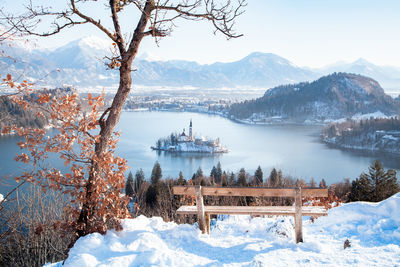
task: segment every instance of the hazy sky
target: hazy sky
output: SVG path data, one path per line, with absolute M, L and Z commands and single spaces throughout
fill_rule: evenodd
M 221 35 L 213 36 L 211 24 L 204 22 L 195 22 L 179 21 L 171 36 L 163 39 L 158 48 L 150 37 L 142 43 L 139 53 L 147 52 L 155 57 L 166 59 L 183 59 L 206 63 L 233 61 L 241 58 L 252 52 L 257 51 L 277 54 L 291 60 L 295 65 L 315 67 L 333 63 L 337 61 L 352 61 L 361 57 L 380 65 L 389 65 L 400 66 L 400 0 L 248 0 L 247 12 L 237 20 L 237 31 L 245 35 L 241 38 L 228 41 Z M 91 26 L 78 26 L 73 29 L 68 29 L 62 34 L 49 38 L 37 40 L 40 46 L 55 47 L 86 35 L 95 35 L 106 38 L 103 33 Z M 24 0 L 1 0 L 0 5 L 7 10 L 18 8 Z M 131 14 L 123 18 L 126 31 L 136 26 L 137 14 Z M 104 5 L 99 4 L 97 8 L 91 8 L 87 11 L 96 16 L 106 15 L 101 22 L 108 18 Z M 56 0 L 40 0 L 44 2 L 53 4 Z M 57 0 L 58 5 L 65 0 Z

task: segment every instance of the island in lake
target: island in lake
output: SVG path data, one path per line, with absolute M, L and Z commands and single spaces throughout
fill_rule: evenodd
M 173 133 L 169 136 L 165 138 L 161 138 L 157 140 L 156 145 L 151 147 L 154 150 L 173 152 L 183 152 L 206 153 L 227 153 L 228 149 L 220 144 L 219 138 L 213 139 L 208 139 L 204 137 L 197 137 L 197 138 L 193 136 L 192 121 L 190 119 L 189 132 L 188 136 L 185 132 L 185 128 L 181 134 Z

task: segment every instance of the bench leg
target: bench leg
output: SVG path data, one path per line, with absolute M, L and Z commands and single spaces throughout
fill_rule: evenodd
M 296 243 L 303 242 L 302 229 L 302 218 L 300 215 L 299 219 L 296 215 L 294 218 L 295 226 L 295 239 Z
M 204 205 L 201 187 L 200 185 L 196 185 L 195 188 L 195 193 L 197 210 L 198 220 L 199 229 L 201 230 L 203 234 L 206 233 L 206 227 L 205 216 Z
M 295 229 L 295 239 L 296 243 L 303 242 L 302 227 L 302 203 L 301 192 L 301 188 L 296 188 L 295 203 L 295 213 L 294 217 Z
M 205 218 L 206 230 L 207 234 L 210 234 L 210 214 L 208 213 L 205 214 Z

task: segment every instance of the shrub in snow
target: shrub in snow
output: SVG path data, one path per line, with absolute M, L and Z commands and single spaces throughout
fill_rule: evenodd
M 352 246 L 351 245 L 351 244 L 349 240 L 347 238 L 344 243 L 344 249 L 345 249 Z
M 352 182 L 352 185 L 350 197 L 350 201 L 367 201 L 378 202 L 383 200 L 387 198 L 400 191 L 400 188 L 396 176 L 396 171 L 390 169 L 385 171 L 381 163 L 377 159 L 369 168 L 369 173 L 362 173 L 359 178 L 358 178 Z

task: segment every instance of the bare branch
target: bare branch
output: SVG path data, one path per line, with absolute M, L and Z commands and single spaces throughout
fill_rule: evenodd
M 89 22 L 98 28 L 102 31 L 111 39 L 115 42 L 118 43 L 117 37 L 113 34 L 101 24 L 100 20 L 98 21 L 96 21 L 92 18 L 83 14 L 77 9 L 75 4 L 75 0 L 70 0 L 71 5 L 72 9 L 72 12 L 77 15 L 83 19 L 87 22 Z
M 168 35 L 168 31 L 166 30 L 160 30 L 156 28 L 154 28 L 150 30 L 142 33 L 144 34 L 142 35 L 146 36 L 151 35 L 153 37 L 164 37 Z
M 0 207 L 3 203 L 4 202 L 5 202 L 9 196 L 13 193 L 20 187 L 27 182 L 26 181 L 25 179 L 24 181 L 23 181 L 20 183 L 9 192 L 8 193 L 5 197 L 4 196 L 2 201 L 0 201 Z
M 179 17 L 190 20 L 206 20 L 211 21 L 215 28 L 215 32 L 219 32 L 225 35 L 228 39 L 233 38 L 237 38 L 243 36 L 243 34 L 236 34 L 234 30 L 235 20 L 237 17 L 244 13 L 243 8 L 247 5 L 245 0 L 239 0 L 234 8 L 230 1 L 228 1 L 224 4 L 219 6 L 212 0 L 204 0 L 204 9 L 201 13 L 197 11 L 201 6 L 202 1 L 198 0 L 190 4 L 188 0 L 185 5 L 179 4 L 174 6 L 162 5 L 157 5 L 155 9 L 175 12 L 179 15 L 170 19 L 166 19 L 162 21 L 162 23 L 170 21 L 170 22 Z M 160 21 L 155 23 L 161 23 Z
M 120 25 L 118 16 L 117 11 L 117 3 L 121 2 L 120 1 L 114 0 L 110 0 L 110 6 L 112 15 L 112 19 L 114 26 L 114 27 L 116 34 L 116 44 L 117 44 L 120 51 L 120 54 L 122 54 L 126 52 L 125 44 L 123 38 Z
M 26 7 L 27 13 L 17 16 L 8 15 L 3 12 L 1 14 L 2 19 L 5 20 L 10 27 L 21 33 L 31 35 L 44 37 L 53 35 L 58 33 L 62 30 L 66 28 L 71 27 L 75 25 L 84 24 L 88 21 L 74 21 L 71 17 L 72 13 L 68 10 L 59 12 L 53 12 L 49 9 L 44 7 L 33 7 L 32 2 Z M 35 30 L 42 21 L 39 17 L 55 17 L 51 25 L 53 30 L 46 32 L 36 32 Z
M 135 30 L 127 52 L 129 58 L 132 60 L 138 51 L 139 45 L 141 41 L 144 36 L 143 34 L 145 31 L 146 26 L 149 19 L 151 15 L 151 12 L 155 9 L 155 5 L 154 0 L 146 0 L 146 2 L 144 8 L 143 8 L 141 16 Z

